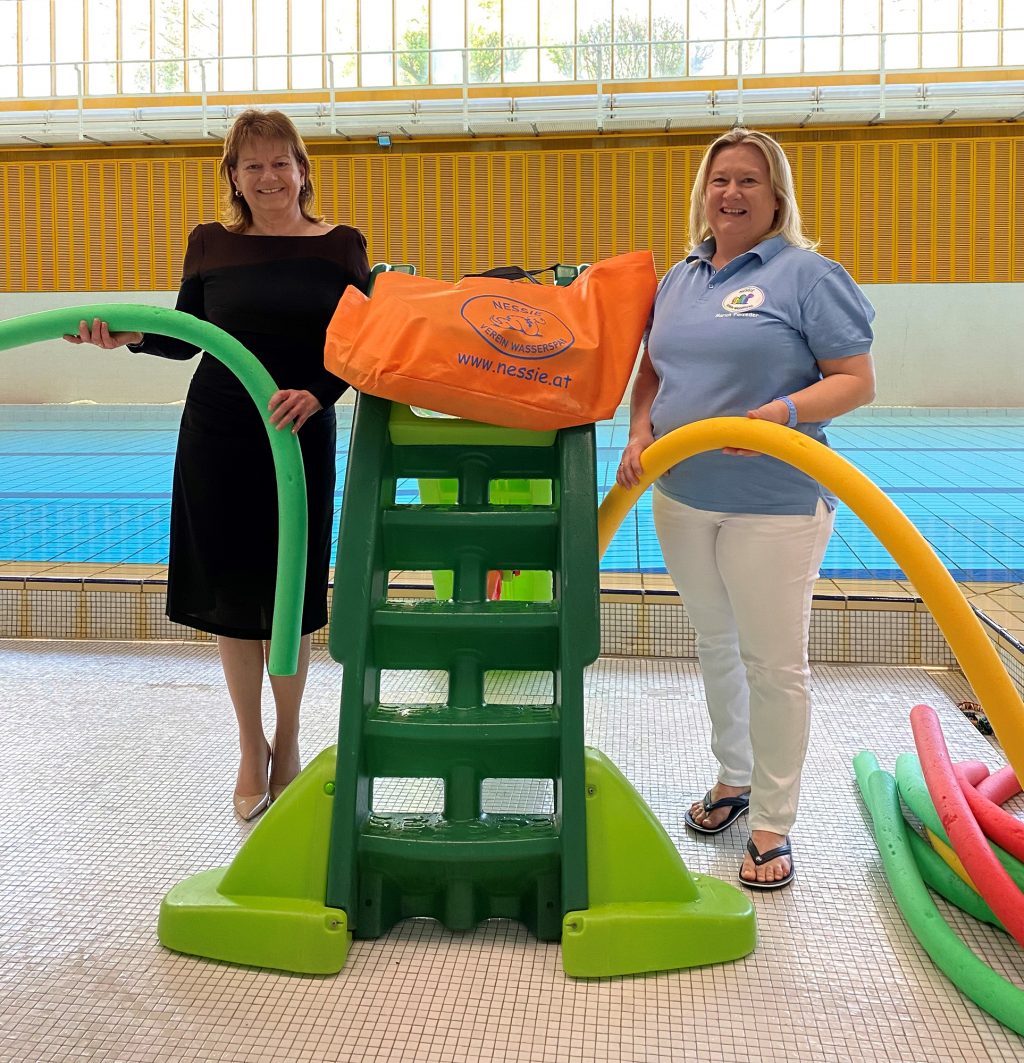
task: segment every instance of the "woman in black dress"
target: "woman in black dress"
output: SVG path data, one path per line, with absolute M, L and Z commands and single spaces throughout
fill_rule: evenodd
M 261 691 L 273 610 L 277 555 L 277 499 L 273 460 L 262 417 L 239 380 L 214 357 L 204 353 L 189 387 L 180 428 L 173 480 L 167 608 L 170 620 L 215 634 L 239 729 L 240 760 L 234 796 L 236 814 L 248 821 L 264 810 L 299 772 L 299 710 L 308 668 L 311 633 L 327 623 L 326 599 L 333 517 L 336 433 L 334 404 L 347 385 L 324 369 L 325 330 L 342 293 L 350 283 L 365 291 L 369 275 L 365 238 L 354 227 L 328 225 L 314 213 L 309 157 L 294 124 L 282 113 L 247 110 L 237 117 L 226 139 L 220 169 L 226 192 L 226 222 L 200 225 L 189 236 L 176 308 L 224 328 L 259 359 L 280 388 L 270 399 L 271 423 L 298 434 L 307 483 L 309 542 L 299 663 L 295 677 L 270 677 L 276 709 L 276 727 L 272 746 L 263 733 Z M 65 338 L 110 349 L 126 344 L 133 350 L 175 359 L 189 359 L 198 349 L 169 337 L 110 331 L 105 321 L 81 322 L 78 335 Z

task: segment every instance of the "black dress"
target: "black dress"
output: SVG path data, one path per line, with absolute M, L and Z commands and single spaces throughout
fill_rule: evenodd
M 298 433 L 306 477 L 309 537 L 302 630 L 305 635 L 325 625 L 335 482 L 336 421 L 334 404 L 348 385 L 323 368 L 326 328 L 343 291 L 350 283 L 365 291 L 369 275 L 365 239 L 358 230 L 342 225 L 317 237 L 249 236 L 230 232 L 218 223 L 199 225 L 190 235 L 176 308 L 223 328 L 254 354 L 282 389 L 308 389 L 324 408 L 308 419 Z M 278 539 L 276 479 L 270 445 L 261 412 L 233 373 L 205 352 L 189 386 L 181 423 L 173 477 L 167 605 L 170 620 L 218 635 L 249 639 L 269 639 L 274 605 Z M 148 335 L 134 350 L 179 360 L 193 357 L 198 348 L 171 338 Z

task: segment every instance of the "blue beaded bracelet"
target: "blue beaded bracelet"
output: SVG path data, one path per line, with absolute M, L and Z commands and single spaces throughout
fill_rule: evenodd
M 797 425 L 798 421 L 797 409 L 792 399 L 787 396 L 779 396 L 773 401 L 780 401 L 784 403 L 788 409 L 789 413 L 787 427 L 793 428 Z

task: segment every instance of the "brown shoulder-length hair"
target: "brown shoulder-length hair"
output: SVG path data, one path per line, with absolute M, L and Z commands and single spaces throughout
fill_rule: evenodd
M 235 119 L 225 139 L 219 171 L 224 185 L 223 192 L 224 226 L 231 231 L 242 232 L 252 224 L 252 213 L 244 198 L 236 195 L 231 175 L 232 169 L 237 169 L 239 157 L 244 146 L 250 141 L 279 141 L 287 144 L 294 158 L 304 171 L 304 185 L 299 194 L 299 207 L 304 219 L 316 223 L 324 219 L 314 211 L 315 194 L 311 179 L 311 164 L 304 142 L 291 120 L 279 110 L 262 111 L 252 108 L 240 113 Z

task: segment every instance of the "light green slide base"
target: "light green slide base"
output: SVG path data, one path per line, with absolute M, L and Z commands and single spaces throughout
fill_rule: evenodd
M 755 913 L 749 897 L 737 888 L 713 878 L 691 874 L 658 819 L 613 763 L 598 750 L 586 749 L 588 909 L 565 914 L 563 922 L 562 950 L 564 971 L 572 977 L 603 977 L 676 969 L 735 960 L 754 951 L 757 937 Z
M 157 933 L 163 946 L 175 951 L 228 962 L 309 974 L 336 974 L 345 964 L 351 940 L 345 911 L 324 907 L 337 749 L 331 746 L 314 759 L 260 820 L 229 867 L 203 872 L 178 884 L 163 898 Z

